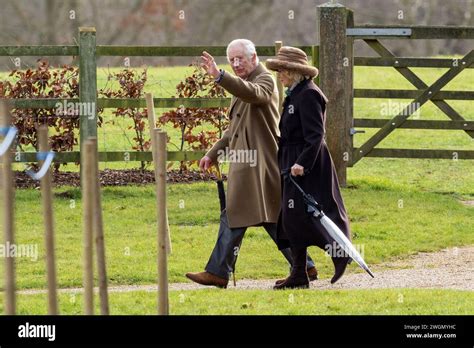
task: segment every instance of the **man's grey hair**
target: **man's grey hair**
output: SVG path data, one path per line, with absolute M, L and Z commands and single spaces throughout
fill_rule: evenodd
M 255 52 L 256 55 L 256 50 L 255 46 L 253 42 L 247 39 L 235 39 L 228 44 L 226 52 L 227 58 L 228 60 L 229 58 L 229 53 L 230 47 L 240 45 L 244 48 L 245 55 L 246 54 L 250 59 Z M 259 64 L 259 59 L 257 54 L 256 57 L 256 64 Z

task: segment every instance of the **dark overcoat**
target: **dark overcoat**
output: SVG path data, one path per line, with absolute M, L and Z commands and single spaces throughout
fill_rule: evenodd
M 296 177 L 295 180 L 305 192 L 311 194 L 322 206 L 324 212 L 343 232 L 350 240 L 350 230 L 349 221 L 340 191 L 336 171 L 325 140 L 325 114 L 327 99 L 320 89 L 310 80 L 305 80 L 296 85 L 284 102 L 282 115 L 279 126 L 281 135 L 279 142 L 278 160 L 280 170 L 291 168 L 295 163 L 305 167 L 305 175 Z M 282 177 L 282 190 L 281 209 L 278 226 L 278 245 L 281 249 L 290 246 L 301 247 L 316 245 L 325 250 L 328 245 L 332 246 L 334 241 L 325 230 L 320 221 L 307 213 L 302 194 L 296 188 L 294 184 Z

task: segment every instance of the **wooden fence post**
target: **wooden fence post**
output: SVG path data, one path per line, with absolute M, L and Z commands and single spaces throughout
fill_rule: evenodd
M 84 142 L 83 183 L 82 189 L 83 205 L 84 233 L 83 247 L 84 269 L 83 285 L 84 283 L 84 292 L 85 314 L 90 315 L 94 314 L 93 299 L 94 277 L 93 256 L 94 245 L 96 253 L 99 286 L 100 308 L 101 315 L 109 315 L 108 283 L 107 279 L 106 262 L 101 196 L 98 161 L 97 138 L 91 137 Z
M 320 84 L 321 88 L 328 98 L 326 127 L 327 141 L 338 175 L 340 186 L 347 186 L 347 167 L 350 163 L 352 150 L 352 142 L 351 129 L 353 121 L 353 77 L 353 54 L 352 39 L 347 38 L 346 33 L 347 26 L 352 24 L 352 11 L 337 3 L 326 3 L 318 7 L 318 13 L 320 33 Z
M 96 187 L 93 176 L 94 172 L 93 155 L 96 144 L 90 139 L 89 139 L 83 143 L 85 144 L 81 153 L 83 160 L 81 164 L 82 168 L 82 194 L 83 216 L 83 276 L 84 298 L 84 313 L 87 315 L 93 315 L 94 311 L 93 300 L 94 296 L 93 291 L 94 280 L 93 269 L 93 237 L 95 220 L 94 215 L 94 191 Z
M 80 114 L 80 150 L 83 155 L 84 142 L 91 137 L 97 137 L 97 73 L 96 50 L 96 30 L 92 27 L 79 27 L 79 99 L 81 110 L 86 111 Z M 81 162 L 85 158 L 81 154 Z
M 312 48 L 312 65 L 317 68 L 320 69 L 319 52 L 319 46 L 313 45 Z M 319 73 L 317 77 L 313 79 L 316 84 L 319 85 Z
M 277 86 L 279 97 L 279 108 L 280 114 L 282 111 L 282 107 L 284 99 L 285 99 L 284 94 L 284 88 L 282 84 L 278 78 L 277 79 Z M 275 41 L 275 56 L 277 55 L 279 50 L 282 46 L 282 41 Z
M 156 120 L 154 104 L 153 95 L 152 93 L 146 93 L 145 96 L 147 106 L 147 110 L 150 132 L 151 150 L 154 164 L 158 159 L 155 157 L 155 153 L 154 149 L 158 146 L 155 141 L 154 132 L 156 128 Z M 170 234 L 169 221 L 166 209 L 166 223 L 167 227 L 166 236 L 166 251 L 168 255 L 172 253 L 172 248 Z
M 52 181 L 50 168 L 48 171 L 41 179 L 41 190 L 43 210 L 43 214 L 45 229 L 45 240 L 46 262 L 48 293 L 48 315 L 55 315 L 59 314 L 58 310 L 57 289 L 56 269 L 55 260 L 54 224 L 53 207 Z M 48 126 L 43 125 L 38 128 L 38 134 L 39 152 L 45 154 L 49 152 L 50 148 L 48 142 Z M 39 161 L 40 168 L 43 164 L 43 161 Z
M 154 142 L 157 146 L 152 149 L 155 153 L 154 158 L 157 159 L 154 163 L 155 168 L 156 190 L 158 225 L 158 314 L 163 315 L 169 315 L 168 283 L 168 267 L 167 262 L 166 239 L 167 228 L 166 213 L 167 206 L 166 191 L 166 165 L 167 155 L 166 150 L 167 137 L 165 132 L 155 129 L 153 135 L 155 138 Z
M 1 191 L 0 203 L 2 206 L 2 215 L 4 234 L 4 245 L 8 251 L 14 244 L 14 186 L 12 168 L 12 154 L 9 149 L 0 159 L 1 163 Z M 9 255 L 5 255 L 5 275 L 4 290 L 5 294 L 4 307 L 5 314 L 10 315 L 16 314 L 15 274 L 15 258 Z M 6 128 L 11 126 L 10 104 L 5 101 L 0 101 L 0 127 Z
M 101 188 L 99 174 L 98 147 L 97 142 L 97 138 L 90 138 L 87 142 L 91 142 L 93 150 L 90 156 L 92 170 L 91 179 L 94 187 L 92 200 L 93 202 L 93 234 L 96 248 L 97 266 L 99 287 L 100 309 L 101 315 L 110 315 L 108 293 L 108 285 L 106 265 L 106 258 L 102 211 Z

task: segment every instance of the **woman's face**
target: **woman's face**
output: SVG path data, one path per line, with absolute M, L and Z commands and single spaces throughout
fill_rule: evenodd
M 290 87 L 293 83 L 288 74 L 288 71 L 286 70 L 281 69 L 277 71 L 277 77 L 284 87 Z

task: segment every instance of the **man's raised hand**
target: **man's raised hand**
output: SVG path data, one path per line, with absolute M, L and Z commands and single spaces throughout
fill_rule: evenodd
M 201 66 L 206 72 L 215 78 L 219 77 L 220 72 L 216 64 L 214 59 L 210 54 L 205 51 L 203 51 L 201 58 L 202 61 Z

